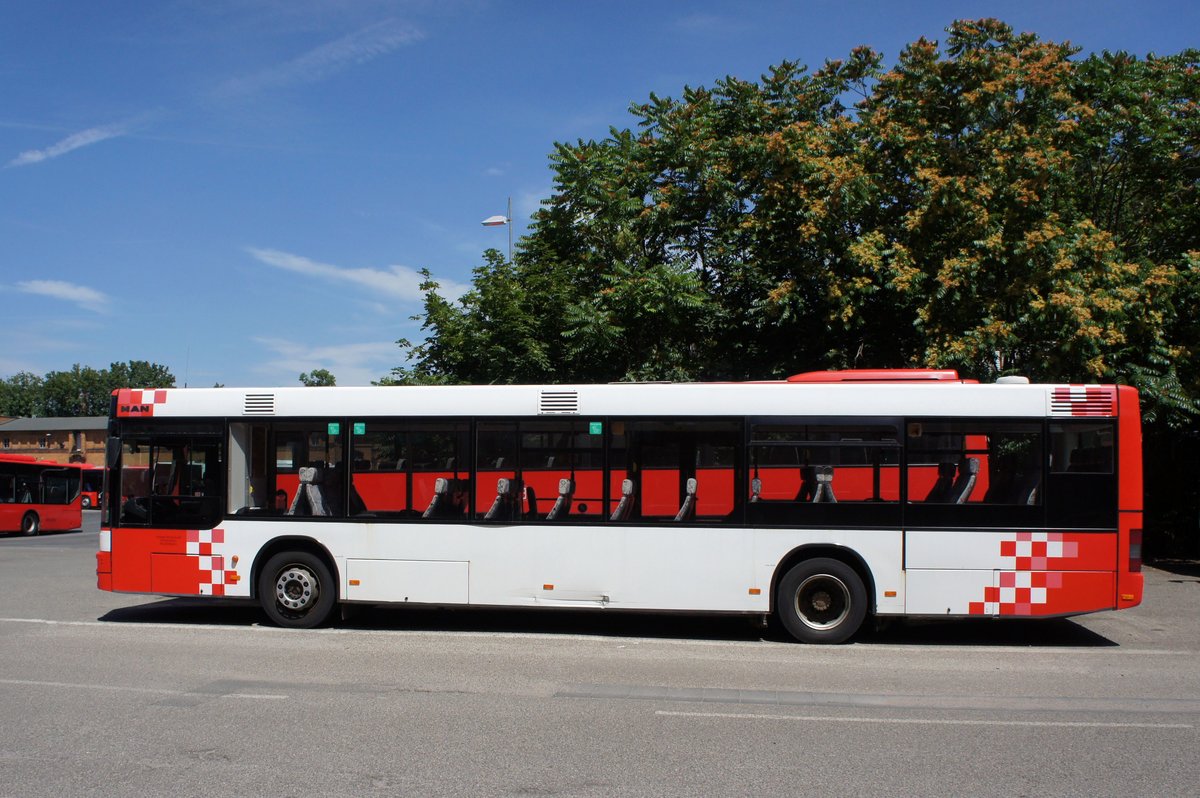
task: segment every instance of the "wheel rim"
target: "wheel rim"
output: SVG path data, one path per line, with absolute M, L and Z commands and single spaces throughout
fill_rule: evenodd
M 280 608 L 296 615 L 304 615 L 316 604 L 320 596 L 320 585 L 316 575 L 310 570 L 300 565 L 290 565 L 280 572 L 275 582 L 275 599 Z
M 33 514 L 29 514 L 24 517 L 22 524 L 22 531 L 27 534 L 34 534 L 38 529 L 38 520 Z
M 849 588 L 841 579 L 829 574 L 817 574 L 807 578 L 797 588 L 795 596 L 795 607 L 796 615 L 805 626 L 815 630 L 827 630 L 836 627 L 848 617 L 852 603 Z

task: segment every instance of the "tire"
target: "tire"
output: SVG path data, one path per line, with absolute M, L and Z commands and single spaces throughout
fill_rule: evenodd
M 325 622 L 329 617 L 336 603 L 336 587 L 329 569 L 321 558 L 307 552 L 280 552 L 268 560 L 259 577 L 258 591 L 260 604 L 272 622 L 282 627 L 293 628 L 314 628 Z
M 858 631 L 866 617 L 868 602 L 867 591 L 861 578 L 854 569 L 842 561 L 829 558 L 816 558 L 800 562 L 789 570 L 778 584 L 776 595 L 776 612 L 783 626 L 796 640 L 806 643 L 838 644 L 846 641 Z
M 26 536 L 34 536 L 39 534 L 40 530 L 40 518 L 36 512 L 30 511 L 23 516 L 20 529 L 22 534 Z

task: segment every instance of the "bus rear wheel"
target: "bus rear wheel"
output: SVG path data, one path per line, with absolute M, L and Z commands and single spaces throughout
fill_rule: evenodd
M 293 628 L 313 628 L 325 622 L 333 610 L 336 598 L 336 590 L 330 570 L 320 558 L 308 552 L 280 552 L 268 560 L 260 575 L 258 589 L 260 603 L 269 618 L 279 626 Z
M 36 512 L 28 511 L 22 519 L 21 528 L 21 534 L 28 536 L 33 536 L 39 534 L 40 530 L 40 518 Z
M 845 642 L 858 631 L 865 618 L 867 610 L 867 592 L 862 580 L 855 570 L 844 562 L 830 558 L 814 558 L 799 563 L 791 568 L 779 582 L 776 594 L 776 612 L 784 628 L 799 642 L 834 644 Z

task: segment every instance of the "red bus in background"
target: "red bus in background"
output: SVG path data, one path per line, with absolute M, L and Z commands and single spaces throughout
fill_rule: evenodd
M 74 464 L 63 464 L 23 455 L 0 455 L 0 533 L 19 532 L 25 535 L 35 535 L 42 531 L 63 531 L 77 529 L 82 526 L 81 503 L 81 467 Z
M 80 464 L 82 482 L 81 493 L 81 504 L 83 509 L 100 508 L 103 488 L 104 470 L 103 466 Z

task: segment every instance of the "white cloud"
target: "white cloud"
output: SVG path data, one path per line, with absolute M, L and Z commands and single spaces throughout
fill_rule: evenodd
M 394 19 L 388 19 L 317 47 L 295 58 L 244 77 L 232 79 L 218 88 L 216 94 L 226 96 L 242 96 L 254 94 L 264 90 L 300 83 L 316 82 L 353 66 L 363 64 L 424 38 L 424 34 L 412 26 Z
M 16 283 L 16 289 L 24 293 L 49 297 L 55 299 L 75 303 L 80 307 L 95 312 L 105 312 L 108 308 L 110 298 L 105 294 L 89 287 L 56 280 L 31 280 Z
M 109 139 L 125 135 L 128 131 L 128 125 L 124 123 L 95 127 L 73 134 L 46 148 L 38 150 L 26 150 L 7 163 L 8 168 L 34 164 L 60 156 L 81 148 Z
M 341 386 L 367 385 L 385 375 L 403 359 L 395 341 L 366 342 L 315 346 L 306 343 L 277 338 L 257 337 L 256 342 L 274 353 L 274 357 L 258 368 L 270 381 L 283 385 L 299 385 L 299 373 L 324 368 L 331 372 Z
M 393 265 L 384 270 L 367 268 L 346 268 L 318 262 L 301 256 L 276 250 L 248 247 L 246 251 L 261 262 L 274 267 L 327 280 L 357 285 L 377 294 L 381 294 L 412 302 L 420 302 L 423 298 L 420 286 L 424 278 L 419 272 L 405 266 Z M 469 290 L 470 286 L 450 280 L 438 279 L 440 295 L 450 299 L 457 298 Z

